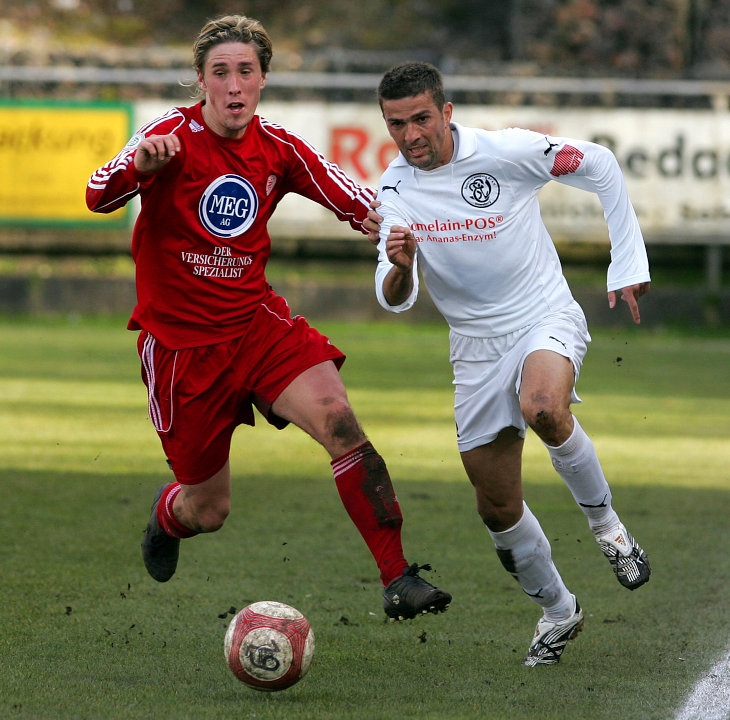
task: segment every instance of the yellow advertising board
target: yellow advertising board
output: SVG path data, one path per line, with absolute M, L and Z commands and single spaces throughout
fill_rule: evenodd
M 92 213 L 85 207 L 85 186 L 92 172 L 115 156 L 131 136 L 132 107 L 124 104 L 38 103 L 0 103 L 0 225 L 48 226 L 53 225 L 121 227 L 130 224 L 130 213 L 126 208 L 107 215 Z

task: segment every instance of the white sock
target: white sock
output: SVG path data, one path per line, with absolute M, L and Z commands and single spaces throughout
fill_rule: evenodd
M 519 521 L 510 529 L 500 532 L 489 531 L 502 565 L 517 581 L 528 596 L 543 608 L 545 618 L 552 622 L 562 621 L 572 616 L 575 608 L 574 599 L 565 585 L 552 560 L 550 544 L 539 523 L 526 504 L 523 504 L 523 514 Z
M 575 500 L 586 516 L 591 529 L 596 536 L 604 533 L 620 521 L 611 504 L 612 496 L 610 488 L 606 480 L 593 444 L 574 416 L 574 427 L 571 435 L 566 442 L 557 447 L 545 445 L 548 450 L 553 466 L 569 488 Z

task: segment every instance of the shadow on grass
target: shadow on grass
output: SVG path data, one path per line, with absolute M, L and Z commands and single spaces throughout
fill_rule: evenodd
M 730 491 L 622 486 L 615 499 L 619 512 L 651 557 L 652 582 L 633 594 L 618 586 L 566 489 L 558 484 L 526 485 L 527 498 L 550 538 L 556 563 L 586 611 L 586 629 L 568 648 L 558 667 L 527 669 L 520 664 L 539 613 L 502 569 L 477 518 L 467 483 L 409 482 L 398 491 L 406 519 L 404 541 L 409 560 L 434 564 L 429 579 L 454 593 L 454 603 L 447 614 L 399 624 L 384 624 L 376 571 L 364 545 L 347 518 L 331 482 L 260 475 L 234 480 L 234 512 L 219 534 L 184 541 L 178 574 L 163 586 L 146 577 L 138 548 L 157 480 L 143 476 L 75 475 L 4 470 L 0 470 L 0 564 L 3 570 L 3 599 L 0 609 L 0 716 L 14 718 L 234 718 L 430 718 L 613 719 L 618 715 L 665 720 L 724 650 L 730 628 L 727 594 L 730 581 L 727 557 Z M 231 611 L 259 599 L 276 599 L 295 605 L 308 616 L 316 633 L 317 649 L 312 670 L 300 684 L 281 694 L 258 693 L 241 686 L 226 669 L 221 644 Z

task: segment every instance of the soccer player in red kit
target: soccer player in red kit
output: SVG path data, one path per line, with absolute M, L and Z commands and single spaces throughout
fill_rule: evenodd
M 109 213 L 139 194 L 142 206 L 133 231 L 132 253 L 136 266 L 137 303 L 128 327 L 139 331 L 138 346 L 151 417 L 176 480 L 158 489 L 142 545 L 144 563 L 152 578 L 165 583 L 177 569 L 180 539 L 220 529 L 229 513 L 231 489 L 229 455 L 232 433 L 239 424 L 254 425 L 253 405 L 277 428 L 293 423 L 321 444 L 330 455 L 336 485 L 345 508 L 375 558 L 384 587 L 383 604 L 386 615 L 395 620 L 447 609 L 452 597 L 419 577 L 420 566 L 406 562 L 401 541 L 402 514 L 385 463 L 366 437 L 352 409 L 338 370 L 346 357 L 301 316 L 291 316 L 287 302 L 273 291 L 264 274 L 272 245 L 266 224 L 283 196 L 292 191 L 317 202 L 364 234 L 372 190 L 360 187 L 300 137 L 255 114 L 273 54 L 270 38 L 259 21 L 233 14 L 206 23 L 195 42 L 193 52 L 202 100 L 191 107 L 177 107 L 141 128 L 117 156 L 91 175 L 85 195 L 90 210 Z

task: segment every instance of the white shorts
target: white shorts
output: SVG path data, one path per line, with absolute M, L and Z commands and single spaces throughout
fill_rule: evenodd
M 512 426 L 519 430 L 522 437 L 526 434 L 527 426 L 520 409 L 519 394 L 523 364 L 528 355 L 537 350 L 552 350 L 572 360 L 576 383 L 590 339 L 584 314 L 580 306 L 575 302 L 562 310 L 547 316 L 541 322 L 506 335 L 492 338 L 467 337 L 450 331 L 450 360 L 453 366 L 455 393 L 454 408 L 459 451 L 464 452 L 493 441 L 502 429 Z M 573 387 L 572 402 L 581 402 Z

